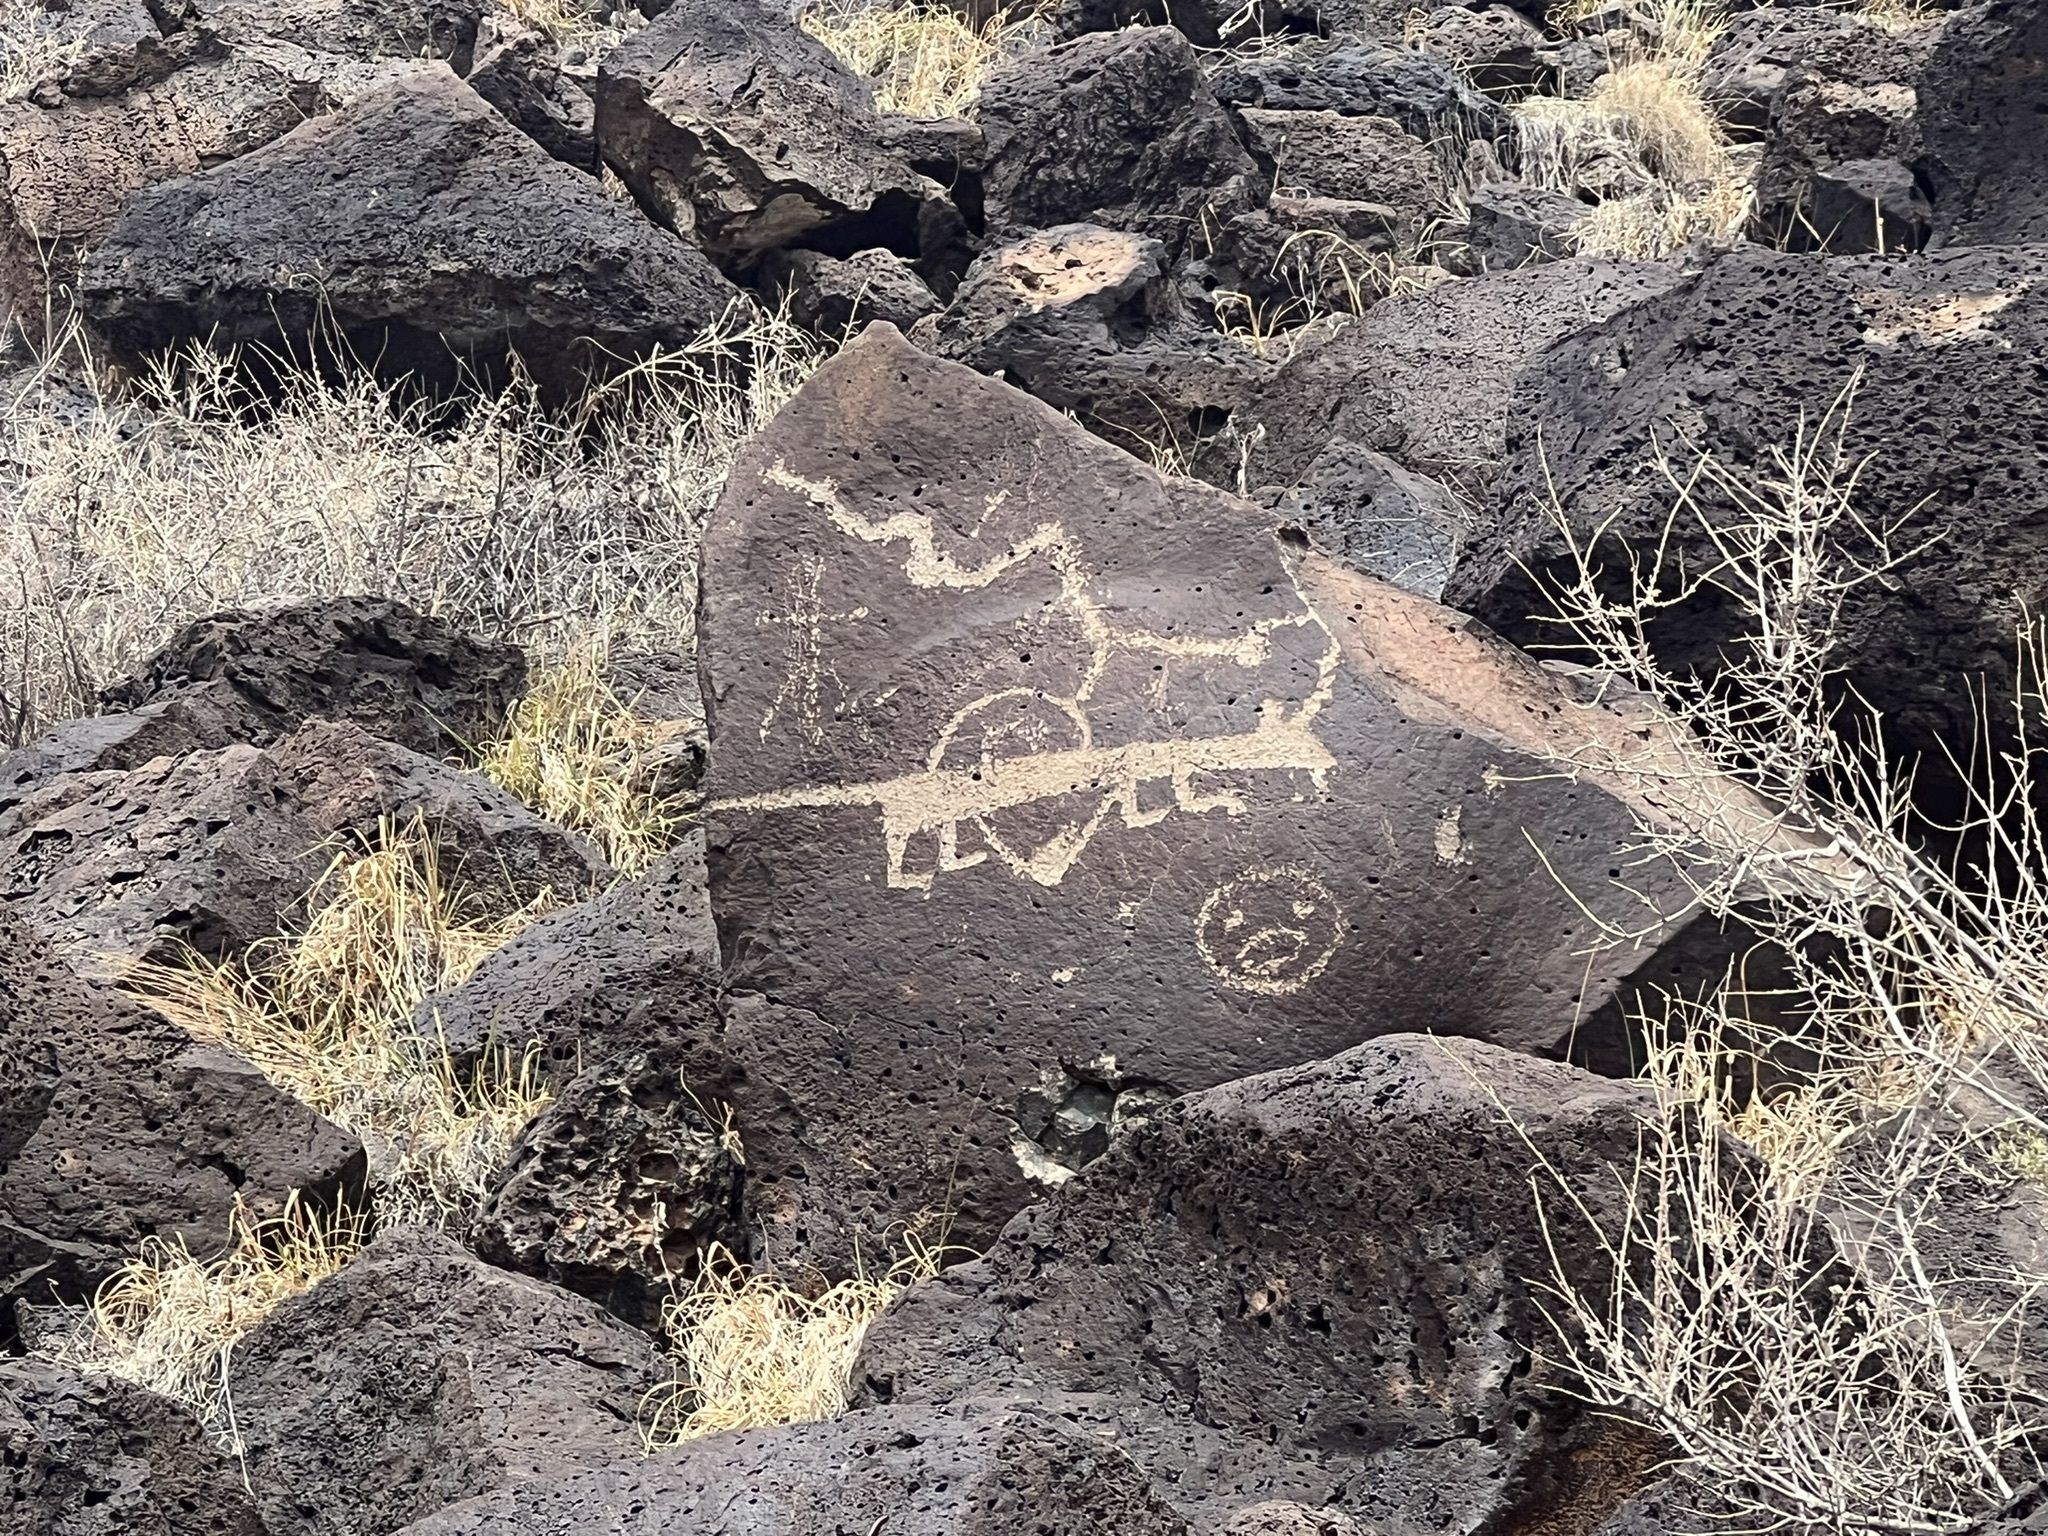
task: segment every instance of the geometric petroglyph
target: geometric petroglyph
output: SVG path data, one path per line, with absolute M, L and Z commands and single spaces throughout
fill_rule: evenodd
M 1244 813 L 1243 778 L 1250 774 L 1298 771 L 1320 785 L 1335 763 L 1313 726 L 1332 695 L 1342 652 L 1317 613 L 1297 591 L 1294 611 L 1248 623 L 1240 632 L 1219 639 L 1123 626 L 1095 594 L 1095 579 L 1078 545 L 1057 522 L 1045 521 L 982 563 L 963 565 L 942 550 L 930 515 L 900 511 L 872 520 L 848 509 L 835 484 L 798 478 L 777 462 L 763 478 L 807 498 L 844 536 L 872 545 L 902 545 L 902 573 L 914 588 L 984 590 L 1014 572 L 1037 569 L 1053 574 L 1058 590 L 1048 607 L 1072 623 L 1087 649 L 1071 693 L 1012 687 L 971 697 L 943 724 L 922 770 L 875 782 L 807 785 L 727 800 L 712 809 L 771 811 L 807 807 L 870 806 L 881 812 L 888 886 L 930 892 L 936 875 L 994 861 L 1018 878 L 1057 887 L 1112 817 L 1125 827 L 1150 827 L 1177 813 Z M 1096 689 L 1118 656 L 1143 655 L 1167 664 L 1256 669 L 1273 658 L 1275 635 L 1284 630 L 1316 633 L 1322 642 L 1316 679 L 1305 700 L 1264 699 L 1249 730 L 1219 735 L 1099 743 L 1087 712 Z M 820 657 L 807 650 L 801 692 L 819 675 Z M 913 864 L 913 843 L 930 856 Z
M 812 748 L 823 743 L 826 685 L 828 681 L 839 697 L 833 713 L 843 714 L 850 699 L 827 651 L 823 631 L 827 621 L 858 621 L 869 616 L 865 605 L 846 612 L 824 613 L 819 597 L 825 562 L 814 554 L 800 558 L 785 613 L 765 612 L 758 616 L 758 623 L 786 628 L 785 669 L 781 684 L 759 724 L 759 738 L 765 742 L 778 718 L 786 712 L 794 717 L 796 734 Z
M 1252 870 L 1212 892 L 1197 914 L 1195 944 L 1200 955 L 1228 987 L 1266 995 L 1285 995 L 1298 992 L 1324 972 L 1342 940 L 1343 914 L 1330 890 L 1313 872 L 1293 865 Z

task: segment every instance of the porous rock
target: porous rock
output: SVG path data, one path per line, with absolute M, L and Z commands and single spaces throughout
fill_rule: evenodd
M 1429 146 L 1391 117 L 1348 115 L 1333 111 L 1281 111 L 1246 107 L 1240 113 L 1254 149 L 1272 169 L 1275 184 L 1298 195 L 1377 203 L 1398 209 L 1409 228 L 1418 230 L 1449 195 L 1444 171 Z
M 639 1328 L 656 1331 L 663 1301 L 698 1272 L 704 1251 L 713 1243 L 742 1252 L 740 1149 L 726 1127 L 714 1122 L 716 1099 L 697 1093 L 689 1078 L 690 1042 L 658 1041 L 613 1055 L 579 1073 L 523 1131 L 507 1155 L 470 1229 L 469 1242 L 482 1257 L 587 1296 Z
M 1005 239 L 1063 224 L 1089 223 L 1143 234 L 1160 241 L 1175 262 L 1199 226 L 1219 223 L 1259 202 L 1256 169 L 1215 97 L 1188 38 L 1169 26 L 1087 36 L 1014 58 L 990 72 L 978 108 L 989 154 L 984 184 L 986 216 L 992 236 Z
M 700 254 L 634 213 L 515 129 L 447 69 L 438 66 L 408 76 L 235 161 L 137 194 L 87 266 L 81 282 L 82 308 L 105 337 L 131 356 L 197 337 L 304 349 L 325 323 L 359 356 L 385 370 L 445 382 L 462 362 L 488 375 L 503 366 L 508 348 L 558 395 L 658 345 L 683 346 L 724 309 L 733 291 Z
M 526 684 L 526 660 L 518 646 L 475 640 L 448 624 L 384 597 L 340 597 L 316 603 L 212 614 L 188 624 L 131 676 L 102 691 L 101 702 L 109 710 L 137 710 L 176 701 L 218 713 L 222 731 L 205 746 L 267 745 L 314 718 L 350 722 L 378 737 L 428 754 L 476 748 L 494 738 Z
M 1576 251 L 1578 228 L 1592 212 L 1591 207 L 1568 194 L 1509 182 L 1495 182 L 1473 188 L 1466 198 L 1468 219 L 1465 236 L 1469 264 L 1474 272 L 1513 269 L 1541 262 L 1569 259 Z
M 1934 243 L 1960 245 L 2018 244 L 2048 240 L 2048 148 L 2040 127 L 2048 102 L 2048 7 L 2039 0 L 1992 0 L 1964 9 L 1949 19 L 1915 87 L 1920 106 L 1923 159 L 1917 168 L 1929 188 L 1935 209 Z
M 1476 6 L 1448 5 L 1426 12 L 1415 31 L 1413 46 L 1456 69 L 1479 90 L 1498 94 L 1528 92 L 1547 84 L 1556 72 L 1555 54 L 1546 32 L 1530 18 L 1503 4 L 1485 4 Z
M 1147 237 L 1090 225 L 1061 225 L 996 249 L 976 263 L 931 335 L 936 354 L 1001 377 L 1133 451 L 1150 442 L 1190 444 L 1214 429 L 1271 371 L 1245 350 L 1194 319 L 1167 264 L 1167 247 Z
M 209 955 L 225 955 L 285 929 L 303 909 L 303 900 L 338 853 L 368 845 L 383 823 L 405 830 L 417 819 L 433 833 L 443 875 L 471 893 L 482 909 L 506 912 L 545 893 L 571 900 L 603 883 L 611 869 L 584 841 L 543 821 L 488 780 L 337 722 L 312 721 L 270 748 L 239 746 L 150 761 L 135 769 L 61 774 L 16 796 L 0 793 L 0 900 L 90 964 L 177 958 L 187 945 Z
M 13 1332 L 8 1316 L 15 1300 L 81 1302 L 151 1235 L 208 1254 L 225 1244 L 238 1201 L 255 1217 L 276 1213 L 294 1189 L 319 1199 L 360 1188 L 364 1155 L 357 1141 L 287 1095 L 240 1058 L 208 1044 L 108 988 L 82 978 L 22 919 L 0 906 L 0 1259 L 0 1336 Z
M 111 1376 L 87 1378 L 46 1360 L 0 1360 L 0 1526 L 13 1536 L 270 1536 L 233 1463 L 180 1406 Z
M 641 1403 L 674 1372 L 650 1339 L 581 1297 L 483 1263 L 450 1238 L 418 1227 L 386 1230 L 335 1276 L 284 1302 L 237 1344 L 234 1355 L 236 1423 L 251 1484 L 270 1528 L 313 1536 L 383 1536 L 456 1501 L 538 1478 L 554 1482 L 574 1470 L 639 1455 Z
M 1717 973 L 1729 941 L 1704 924 L 1588 960 L 1582 908 L 1621 900 L 1608 875 L 1636 839 L 1633 790 L 1553 771 L 1568 743 L 1637 727 L 1578 703 L 1572 687 L 1448 611 L 1278 541 L 1269 515 L 1199 483 L 1164 478 L 1016 390 L 923 354 L 879 326 L 823 368 L 743 456 L 707 526 L 700 648 L 712 740 L 706 811 L 714 910 L 737 990 L 725 1031 L 752 1203 L 770 1244 L 844 1263 L 855 1239 L 928 1209 L 950 1211 L 958 1240 L 973 1244 L 1085 1156 L 1098 1130 L 1163 1097 L 1341 1050 L 1363 1038 L 1420 1025 L 1551 1053 L 1607 1034 L 1631 989 L 1694 938 Z
M 558 160 L 595 175 L 599 164 L 595 131 L 596 63 L 580 45 L 561 43 L 541 29 L 495 12 L 486 15 L 479 27 L 474 61 L 465 78 L 470 87 L 512 124 Z
M 882 320 L 904 330 L 943 307 L 931 288 L 906 260 L 885 249 L 874 248 L 840 259 L 807 249 L 774 253 L 764 264 L 763 284 L 782 295 L 792 320 L 835 341 L 852 335 L 871 321 Z
M 620 1050 L 678 1038 L 711 1042 L 718 1034 L 720 975 L 716 933 L 711 922 L 702 833 L 686 840 L 643 875 L 538 920 L 484 960 L 464 984 L 424 1000 L 414 1022 L 421 1035 L 440 1044 L 465 1068 L 476 1065 L 494 1047 L 517 1051 L 538 1042 L 550 1076 L 565 1082 L 586 1064 L 598 1064 Z
M 1230 484 L 1240 470 L 1240 450 L 1250 451 L 1250 484 L 1294 485 L 1334 441 L 1347 441 L 1388 456 L 1407 468 L 1476 491 L 1483 488 L 1505 455 L 1510 403 L 1518 377 L 1548 346 L 1682 281 L 1676 265 L 1577 259 L 1493 273 L 1376 303 L 1363 318 L 1295 355 L 1235 417 L 1230 430 L 1196 463 L 1200 473 Z
M 1453 133 L 1462 138 L 1491 141 L 1508 133 L 1504 110 L 1471 86 L 1453 68 L 1421 51 L 1359 38 L 1338 38 L 1252 51 L 1224 62 L 1211 81 L 1218 99 L 1230 107 L 1296 111 L 1332 111 L 1351 116 L 1389 117 L 1422 142 L 1433 142 Z
M 882 131 L 870 86 L 798 26 L 790 7 L 768 0 L 676 0 L 657 19 L 602 59 L 598 83 L 597 131 L 601 155 L 651 213 L 732 269 L 746 269 L 769 251 L 803 242 L 842 255 L 873 244 L 916 255 L 918 209 L 944 195 Z
M 1313 461 L 1299 484 L 1281 491 L 1272 503 L 1285 525 L 1301 530 L 1313 545 L 1361 571 L 1434 600 L 1440 597 L 1473 511 L 1438 481 L 1405 469 L 1382 454 L 1339 439 Z
M 408 1528 L 403 1536 L 546 1536 L 602 1529 L 610 1536 L 662 1536 L 687 1531 L 745 1531 L 750 1536 L 860 1536 L 881 1527 L 896 1536 L 1189 1536 L 1189 1528 L 1116 1445 L 1024 1404 L 970 1402 L 942 1409 L 871 1409 L 826 1422 L 719 1434 L 674 1451 L 476 1499 Z
M 2048 595 L 2048 517 L 2035 490 L 2048 464 L 2048 406 L 2033 363 L 2048 342 L 2048 264 L 2032 249 L 1954 249 L 1909 260 L 1785 254 L 1745 246 L 1661 294 L 1610 315 L 1551 349 L 1528 375 L 1511 413 L 1510 462 L 1448 588 L 1449 599 L 1515 639 L 1556 638 L 1534 615 L 1549 611 L 1536 582 L 1563 575 L 1569 559 L 1552 511 L 1561 502 L 1580 536 L 1601 525 L 1615 543 L 1642 549 L 1664 537 L 1672 493 L 1656 462 L 1659 443 L 1715 452 L 1728 464 L 1774 474 L 1770 452 L 1821 431 L 1857 466 L 1857 513 L 1873 527 L 1903 523 L 1895 543 L 1903 555 L 1938 531 L 1942 539 L 1885 580 L 1852 592 L 1833 638 L 1848 680 L 1910 751 L 1976 737 L 1966 678 L 1986 680 L 1995 721 L 2011 688 L 2013 626 Z M 1707 599 L 1659 618 L 1658 641 L 1674 664 L 1705 662 L 1746 630 L 1734 605 Z M 1708 546 L 1697 516 L 1677 518 L 1673 558 L 1691 559 Z M 1705 488 L 1695 499 L 1701 515 L 1723 521 L 1735 515 L 1720 493 Z M 1816 420 L 1844 400 L 1826 428 Z
M 1113 1144 L 1103 1160 L 1012 1222 L 986 1256 L 914 1288 L 871 1328 L 854 1375 L 864 1398 L 900 1404 L 940 1403 L 996 1391 L 1028 1396 L 1117 1441 L 1199 1529 L 1213 1529 L 1243 1506 L 1278 1500 L 1335 1508 L 1370 1531 L 1587 1529 L 1635 1487 L 1608 1474 L 1632 1443 L 1645 1482 L 1655 1450 L 1575 1404 L 1537 1352 L 1554 1348 L 1542 1287 L 1560 1278 L 1598 1310 L 1613 1282 L 1612 1248 L 1649 1098 L 1641 1088 L 1480 1044 L 1407 1035 L 1373 1041 L 1325 1061 L 1223 1085 L 1165 1106 Z

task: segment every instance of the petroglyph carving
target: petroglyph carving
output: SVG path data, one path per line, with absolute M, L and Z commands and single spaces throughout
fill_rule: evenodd
M 1176 635 L 1117 623 L 1094 591 L 1096 577 L 1062 524 L 1044 521 L 985 561 L 964 564 L 941 549 L 930 516 L 901 510 L 875 520 L 852 511 L 832 482 L 804 479 L 777 462 L 765 475 L 767 482 L 805 497 L 843 535 L 867 544 L 901 545 L 903 575 L 914 587 L 973 591 L 1027 568 L 1052 573 L 1058 589 L 1050 607 L 1076 627 L 1086 649 L 1072 693 L 1010 687 L 972 698 L 945 722 L 922 770 L 883 780 L 839 785 L 807 785 L 724 801 L 716 809 L 766 811 L 814 807 L 875 807 L 882 817 L 888 885 L 929 892 L 937 875 L 996 861 L 1018 879 L 1058 886 L 1113 816 L 1125 827 L 1153 827 L 1175 812 L 1241 814 L 1248 808 L 1241 780 L 1265 771 L 1307 773 L 1318 787 L 1336 763 L 1315 732 L 1315 720 L 1331 696 L 1341 652 L 1321 619 L 1297 590 L 1292 611 L 1250 622 L 1228 636 Z M 1313 632 L 1322 642 L 1314 684 L 1302 699 L 1265 698 L 1249 731 L 1203 737 L 1098 743 L 1086 707 L 1113 662 L 1127 654 L 1195 664 L 1254 669 L 1272 659 L 1279 631 Z M 931 865 L 914 868 L 910 856 L 914 840 L 932 843 Z M 1165 785 L 1169 794 L 1145 799 L 1147 785 Z M 992 516 L 1003 504 L 998 496 L 984 509 Z
M 1333 895 L 1316 873 L 1293 865 L 1253 870 L 1215 890 L 1204 903 L 1196 918 L 1196 948 L 1203 959 L 1230 988 L 1266 995 L 1297 993 L 1323 973 L 1343 940 L 1343 915 Z
M 865 605 L 845 612 L 824 613 L 819 594 L 825 566 L 821 557 L 807 554 L 800 559 L 791 587 L 787 611 L 761 613 L 758 623 L 779 626 L 786 628 L 785 675 L 760 724 L 759 737 L 764 742 L 785 711 L 792 716 L 796 735 L 812 747 L 823 742 L 825 710 L 824 692 L 828 682 L 838 695 L 833 711 L 841 711 L 850 703 L 849 693 L 825 650 L 824 625 L 829 621 L 855 621 L 868 617 Z

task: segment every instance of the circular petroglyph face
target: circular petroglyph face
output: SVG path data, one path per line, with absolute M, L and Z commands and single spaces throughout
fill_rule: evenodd
M 1342 939 L 1342 913 L 1328 887 L 1312 872 L 1292 865 L 1251 870 L 1215 890 L 1202 905 L 1196 920 L 1196 946 L 1204 961 L 1232 988 L 1267 995 L 1287 995 L 1298 991 L 1324 972 Z

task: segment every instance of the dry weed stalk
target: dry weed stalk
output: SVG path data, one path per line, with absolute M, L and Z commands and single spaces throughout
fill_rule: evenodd
M 573 647 L 566 660 L 542 671 L 512 715 L 503 734 L 478 752 L 477 769 L 539 814 L 590 839 L 623 876 L 639 875 L 674 845 L 686 819 L 683 806 L 660 789 L 649 759 L 669 737 L 669 727 L 642 719 L 606 683 L 602 641 L 586 641 Z
M 926 118 L 971 115 L 984 81 L 997 63 L 1040 31 L 1035 4 L 1002 9 L 978 27 L 941 0 L 814 0 L 801 14 L 802 28 L 823 43 L 855 72 L 874 83 L 876 107 L 884 113 Z
M 823 361 L 821 345 L 782 318 L 740 305 L 688 349 L 652 359 L 596 390 L 571 414 L 552 414 L 520 383 L 450 414 L 358 377 L 339 382 L 288 373 L 270 400 L 253 396 L 229 356 L 201 349 L 163 363 L 134 383 L 131 402 L 67 390 L 46 366 L 0 401 L 0 719 L 15 740 L 94 708 L 98 689 L 131 669 L 187 621 L 214 610 L 263 602 L 370 592 L 394 597 L 486 636 L 517 639 L 547 661 L 595 625 L 621 644 L 686 651 L 694 634 L 695 567 L 702 520 L 740 447 Z
M 877 1275 L 858 1262 L 853 1276 L 808 1294 L 769 1273 L 749 1274 L 731 1253 L 718 1245 L 707 1252 L 700 1276 L 691 1290 L 673 1297 L 664 1309 L 663 1330 L 671 1338 L 678 1365 L 678 1381 L 648 1397 L 643 1435 L 650 1450 L 730 1429 L 822 1421 L 843 1413 L 858 1351 L 869 1326 L 898 1294 L 938 1272 L 946 1250 L 911 1239 L 903 1256 Z
M 85 36 L 75 23 L 67 27 L 68 11 L 31 0 L 5 0 L 0 5 L 0 103 L 24 99 L 38 84 L 62 75 L 81 58 L 85 45 Z
M 1837 648 L 1848 605 L 1925 549 L 1932 539 L 1858 510 L 1859 463 L 1844 446 L 1853 388 L 1763 464 L 1738 466 L 1700 449 L 1658 455 L 1673 497 L 1666 527 L 1627 543 L 1556 512 L 1570 558 L 1547 594 L 1575 644 L 1601 670 L 1652 701 L 1662 734 L 1687 740 L 1711 765 L 1692 782 L 1671 783 L 1671 753 L 1588 745 L 1565 765 L 1631 781 L 1653 802 L 1691 812 L 1642 818 L 1643 847 L 1685 873 L 1693 906 L 1751 927 L 1785 954 L 1799 1011 L 1788 1036 L 1761 1041 L 1737 997 L 1676 1005 L 1648 1028 L 1646 1077 L 1658 1100 L 1633 1177 L 1634 1217 L 1609 1239 L 1626 1282 L 1611 1302 L 1559 1289 L 1566 1356 L 1599 1406 L 1642 1419 L 1672 1440 L 1683 1467 L 1744 1525 L 1932 1536 L 1971 1529 L 2040 1480 L 2048 1401 L 2019 1360 L 2028 1312 L 2048 1275 L 1978 1269 L 1948 1219 L 1999 1177 L 1996 1147 L 2034 1144 L 2048 1093 L 2048 901 L 2039 819 L 2048 627 L 2030 620 L 2021 638 L 2013 718 L 1955 764 L 1969 806 L 1959 825 L 1929 826 L 1914 812 L 1910 783 L 1841 686 Z M 1709 601 L 1727 606 L 1747 625 L 1708 674 L 1667 663 L 1654 642 L 1661 619 Z M 1759 793 L 1769 816 L 1701 815 L 1730 780 Z M 1723 1137 L 1742 1138 L 1764 1158 L 1762 1179 L 1728 1182 Z M 1788 1085 L 1761 1058 L 1797 1059 L 1814 1062 Z M 1814 1260 L 1833 1243 L 1854 1261 L 1828 1268 Z M 1929 845 L 1975 850 L 1937 859 Z M 1999 1122 L 1986 1146 L 1984 1105 Z
M 369 1154 L 374 1205 L 379 1223 L 457 1224 L 473 1211 L 517 1132 L 548 1102 L 533 1048 L 497 1052 L 467 1076 L 457 1071 L 443 1045 L 417 1035 L 413 1017 L 423 1000 L 460 982 L 549 905 L 545 897 L 510 912 L 486 912 L 443 879 L 433 838 L 418 821 L 401 827 L 386 822 L 367 851 L 342 850 L 310 897 L 303 931 L 257 944 L 227 962 L 191 955 L 185 964 L 148 964 L 130 971 L 125 986 L 199 1038 L 221 1044 L 248 1059 L 275 1084 L 362 1139 Z
M 238 1206 L 227 1247 L 217 1256 L 198 1258 L 182 1242 L 153 1238 L 101 1286 L 81 1324 L 60 1348 L 59 1357 L 83 1370 L 116 1376 L 179 1402 L 232 1451 L 241 1450 L 234 1425 L 229 1369 L 233 1347 L 282 1302 L 339 1271 L 365 1241 L 365 1222 L 359 1214 L 308 1207 L 295 1192 L 277 1217 L 257 1222 Z

